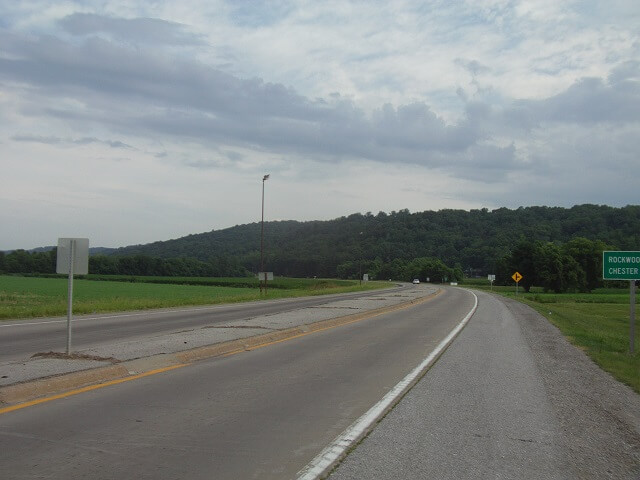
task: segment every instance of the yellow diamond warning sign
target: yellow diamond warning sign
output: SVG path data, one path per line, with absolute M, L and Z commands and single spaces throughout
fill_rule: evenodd
M 523 278 L 521 274 L 520 273 L 516 271 L 512 276 L 512 278 L 517 284 Z

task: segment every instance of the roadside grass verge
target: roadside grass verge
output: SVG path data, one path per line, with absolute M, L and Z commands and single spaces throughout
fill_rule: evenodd
M 636 330 L 634 354 L 629 355 L 629 296 L 628 287 L 624 289 L 599 289 L 591 293 L 569 293 L 565 294 L 543 293 L 541 289 L 532 288 L 530 293 L 515 294 L 515 286 L 507 287 L 494 287 L 493 292 L 516 299 L 530 306 L 545 317 L 562 332 L 571 343 L 581 349 L 599 366 L 640 394 L 640 343 L 638 331 L 638 309 L 636 305 Z M 464 285 L 489 290 L 488 282 L 484 281 L 488 285 Z M 636 304 L 638 304 L 640 295 L 636 294 Z
M 211 279 L 208 284 L 201 278 L 201 284 L 187 284 L 181 283 L 188 278 L 173 278 L 177 283 L 157 283 L 150 281 L 155 277 L 129 277 L 127 281 L 113 281 L 79 278 L 74 278 L 73 314 L 87 314 L 174 307 L 232 303 L 270 299 L 362 291 L 390 287 L 389 282 L 368 282 L 361 285 L 356 281 L 321 279 L 277 279 L 268 283 L 268 294 L 259 292 L 257 281 L 238 286 L 238 279 L 230 279 L 226 287 L 213 283 L 222 279 Z M 9 319 L 60 316 L 66 315 L 67 303 L 67 279 L 11 276 L 0 276 L 0 320 Z M 250 282 L 255 279 L 243 279 Z
M 627 296 L 627 303 L 581 303 L 569 301 L 565 302 L 542 303 L 524 298 L 519 299 L 544 316 L 564 334 L 570 342 L 583 350 L 593 361 L 620 381 L 628 385 L 640 394 L 640 354 L 637 349 L 640 344 L 636 333 L 634 355 L 629 355 L 629 300 Z

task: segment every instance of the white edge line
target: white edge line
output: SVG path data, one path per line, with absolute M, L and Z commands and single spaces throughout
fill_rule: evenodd
M 413 370 L 390 391 L 376 404 L 337 437 L 306 466 L 298 473 L 297 480 L 316 480 L 322 478 L 345 454 L 347 450 L 364 436 L 371 428 L 401 397 L 410 385 L 429 368 L 434 361 L 458 334 L 470 319 L 477 309 L 478 299 L 475 293 L 471 292 L 474 297 L 474 306 L 464 318 L 434 350 Z

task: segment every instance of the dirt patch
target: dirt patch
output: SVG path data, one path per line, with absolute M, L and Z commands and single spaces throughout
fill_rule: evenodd
M 98 361 L 109 362 L 113 364 L 119 363 L 121 361 L 113 357 L 100 357 L 95 355 L 91 355 L 79 353 L 65 354 L 67 353 L 50 351 L 48 352 L 39 352 L 32 355 L 31 358 L 52 358 L 56 359 L 77 360 L 83 360 Z
M 361 310 L 361 309 L 357 307 L 353 307 L 345 306 L 347 307 L 335 306 L 314 306 L 308 308 L 316 309 L 337 310 Z
M 209 326 L 201 327 L 204 329 L 239 329 L 262 330 L 266 330 L 270 331 L 275 330 L 272 328 L 254 325 L 225 325 L 221 326 L 211 325 Z

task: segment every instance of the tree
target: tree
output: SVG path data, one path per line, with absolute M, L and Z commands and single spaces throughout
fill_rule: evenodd
M 411 280 L 415 278 L 425 281 L 429 278 L 431 282 L 445 282 L 445 281 L 454 279 L 454 270 L 448 267 L 439 259 L 427 257 L 421 257 L 413 260 L 407 264 L 404 270 L 404 280 Z
M 512 282 L 511 277 L 517 270 L 522 276 L 520 284 L 526 292 L 529 292 L 531 287 L 536 283 L 538 279 L 536 275 L 535 260 L 540 246 L 540 242 L 532 241 L 522 237 L 510 253 L 505 256 L 500 264 L 500 274 L 497 279 L 499 283 L 505 285 Z
M 562 246 L 562 254 L 575 260 L 585 274 L 584 281 L 577 270 L 575 283 L 569 270 L 559 279 L 587 292 L 600 285 L 602 245 L 614 245 L 611 249 L 640 250 L 640 205 L 617 208 L 595 205 L 580 205 L 568 209 L 557 207 L 522 207 L 517 209 L 447 210 L 410 213 L 407 209 L 389 214 L 356 214 L 327 221 L 276 221 L 265 224 L 266 266 L 277 275 L 334 277 L 343 276 L 358 278 L 362 261 L 362 271 L 380 278 L 411 279 L 405 268 L 417 258 L 439 259 L 445 266 L 460 264 L 469 275 L 497 274 L 497 284 L 512 284 L 511 276 L 518 270 L 523 276 L 522 285 L 527 291 L 533 284 L 540 284 L 533 266 L 533 255 L 538 247 L 549 242 Z M 108 253 L 108 259 L 90 260 L 91 273 L 163 275 L 206 275 L 225 276 L 258 271 L 260 267 L 260 223 L 253 223 L 215 231 L 190 235 L 177 239 L 127 247 Z M 0 271 L 7 273 L 45 273 L 54 271 L 55 262 L 43 253 L 32 253 L 22 250 L 3 254 L 0 260 Z M 443 276 L 459 279 L 459 271 L 455 270 Z M 545 266 L 547 276 L 553 271 L 550 264 Z M 138 256 L 136 260 L 121 260 Z
M 534 262 L 535 274 L 539 286 L 542 286 L 545 291 L 553 291 L 556 293 L 561 293 L 565 292 L 569 289 L 575 289 L 579 284 L 584 283 L 584 272 L 574 259 L 568 255 L 564 254 L 560 246 L 551 242 L 538 245 Z
M 602 284 L 601 278 L 602 272 L 602 251 L 609 249 L 613 249 L 613 247 L 609 247 L 603 242 L 598 240 L 592 241 L 582 237 L 573 238 L 563 246 L 564 253 L 574 259 L 581 269 L 584 274 L 584 281 L 578 284 L 578 289 L 583 292 L 590 292 Z

